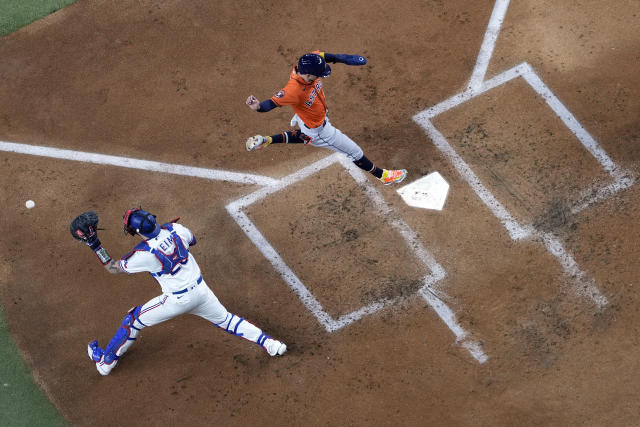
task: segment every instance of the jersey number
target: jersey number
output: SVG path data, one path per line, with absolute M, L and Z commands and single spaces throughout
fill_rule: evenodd
M 181 266 L 177 266 L 174 270 L 170 272 L 170 276 L 171 274 L 172 276 L 176 274 L 181 270 Z M 185 265 L 188 261 L 188 258 L 185 258 L 185 259 L 179 262 L 179 264 Z

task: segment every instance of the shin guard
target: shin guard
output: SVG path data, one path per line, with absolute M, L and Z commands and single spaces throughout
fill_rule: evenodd
M 112 369 L 115 365 L 120 356 L 122 356 L 134 342 L 140 330 L 146 326 L 138 318 L 142 306 L 138 306 L 131 309 L 125 317 L 124 317 L 120 327 L 105 349 L 103 359 L 100 364 L 106 369 Z

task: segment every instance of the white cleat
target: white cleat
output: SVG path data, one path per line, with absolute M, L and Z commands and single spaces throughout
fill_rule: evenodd
M 104 358 L 103 356 L 100 361 L 96 363 L 96 368 L 99 373 L 104 376 L 110 375 L 109 374 L 117 364 L 118 361 L 116 360 L 111 361 L 109 364 L 105 363 Z
M 285 344 L 282 342 L 268 337 L 263 346 L 264 348 L 270 356 L 277 356 L 281 355 L 285 353 L 287 348 Z

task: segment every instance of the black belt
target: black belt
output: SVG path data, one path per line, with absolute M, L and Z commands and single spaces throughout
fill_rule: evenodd
M 196 286 L 201 283 L 203 279 L 201 275 L 197 280 L 197 281 L 196 285 L 193 285 L 189 287 L 183 289 L 179 291 L 173 292 L 171 293 L 175 295 L 176 295 L 185 293 L 190 290 L 194 288 Z
M 310 129 L 316 129 L 321 128 L 325 126 L 327 122 L 327 118 L 326 117 L 324 121 L 320 126 L 314 127 L 313 128 L 306 125 L 306 122 L 305 125 L 306 127 Z

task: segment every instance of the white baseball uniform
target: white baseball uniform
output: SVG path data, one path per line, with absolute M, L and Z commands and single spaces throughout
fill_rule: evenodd
M 163 224 L 158 236 L 143 241 L 119 261 L 120 267 L 127 273 L 149 272 L 160 283 L 163 293 L 152 299 L 142 306 L 134 307 L 123 320 L 122 325 L 106 348 L 100 352 L 97 342 L 89 347 L 89 356 L 95 361 L 98 371 L 103 375 L 107 375 L 115 366 L 120 356 L 125 353 L 135 340 L 140 330 L 157 324 L 186 313 L 197 315 L 206 319 L 230 333 L 261 345 L 272 356 L 279 355 L 286 351 L 286 345 L 263 333 L 261 329 L 241 317 L 227 311 L 203 279 L 198 264 L 188 248 L 197 242 L 190 229 L 176 223 Z M 96 354 L 94 348 L 98 348 Z

